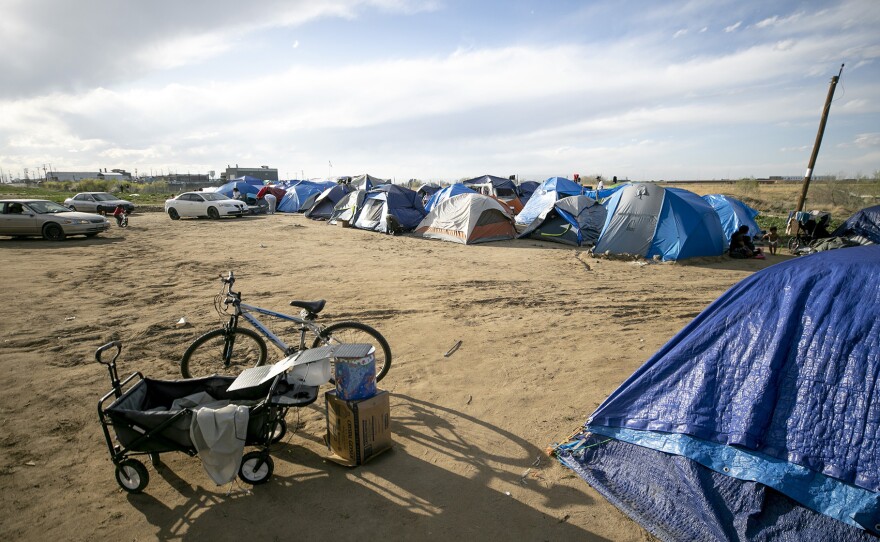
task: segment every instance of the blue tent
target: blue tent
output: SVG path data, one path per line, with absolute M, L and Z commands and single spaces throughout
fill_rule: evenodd
M 455 183 L 436 192 L 430 197 L 425 205 L 426 212 L 430 212 L 437 204 L 444 200 L 463 193 L 475 193 L 475 191 L 460 183 Z
M 749 228 L 748 235 L 753 237 L 761 235 L 761 230 L 754 219 L 759 213 L 738 199 L 720 194 L 711 194 L 702 196 L 715 210 L 719 217 L 723 228 L 728 245 L 732 236 L 743 224 Z
M 335 205 L 348 193 L 356 189 L 348 185 L 342 185 L 338 184 L 326 189 L 318 195 L 314 203 L 305 213 L 306 217 L 318 220 L 326 220 L 330 218 L 333 213 Z
M 322 191 L 335 185 L 333 182 L 325 182 L 301 181 L 287 189 L 287 193 L 277 205 L 277 211 L 290 213 L 299 211 L 305 201 L 315 194 L 320 194 Z
M 518 191 L 520 199 L 524 205 L 528 202 L 532 195 L 535 191 L 540 185 L 540 183 L 536 181 L 523 181 L 518 186 Z
M 838 227 L 831 236 L 840 237 L 860 236 L 876 244 L 880 244 L 880 205 L 878 205 L 860 210 Z
M 427 214 L 422 204 L 419 195 L 413 190 L 398 185 L 386 184 L 367 192 L 360 212 L 353 226 L 358 228 L 391 233 L 387 218 L 391 215 L 403 230 L 413 230 Z
M 578 246 L 585 244 L 595 244 L 605 220 L 607 212 L 605 208 L 594 200 L 582 195 L 564 197 L 552 204 L 550 208 L 546 209 L 520 233 L 519 238 L 531 237 L 536 239 Z
M 613 187 L 601 190 L 585 190 L 583 194 L 598 201 L 603 202 L 608 198 L 620 190 L 631 184 L 626 183 L 624 184 L 620 184 Z
M 518 197 L 518 192 L 516 184 L 511 180 L 506 178 L 489 175 L 482 176 L 473 178 L 468 180 L 462 181 L 462 184 L 469 187 L 485 185 L 490 185 L 492 186 L 496 196 L 513 197 Z
M 598 491 L 660 538 L 685 540 L 772 539 L 772 533 L 785 533 L 791 539 L 857 540 L 869 538 L 863 530 L 880 533 L 880 305 L 880 245 L 818 253 L 771 266 L 743 280 L 710 305 L 609 396 L 588 419 L 583 432 L 558 448 L 558 457 L 591 483 Z
M 697 195 L 686 190 L 646 184 L 631 184 L 614 193 L 605 205 L 608 212 L 602 232 L 594 250 L 598 253 L 628 254 L 652 258 L 657 257 L 665 261 L 704 256 L 718 256 L 724 253 L 726 247 L 724 235 L 718 215 L 707 202 Z
M 581 195 L 583 190 L 581 185 L 571 180 L 560 177 L 553 177 L 547 179 L 537 188 L 523 208 L 516 216 L 516 223 L 526 225 L 530 224 L 540 215 L 552 207 L 556 201 L 566 197 Z
M 244 197 L 251 195 L 255 199 L 257 194 L 262 187 L 262 183 L 259 186 L 239 180 L 235 180 L 222 185 L 217 189 L 217 193 L 221 193 L 227 197 L 232 198 L 234 188 L 237 188 Z
M 232 179 L 232 181 L 241 182 L 249 184 L 255 186 L 259 188 L 265 184 L 264 180 L 254 177 L 246 175 Z
M 369 191 L 382 185 L 391 184 L 389 180 L 376 177 L 369 174 L 364 174 L 351 178 L 348 183 L 352 187 L 356 189 L 361 189 Z

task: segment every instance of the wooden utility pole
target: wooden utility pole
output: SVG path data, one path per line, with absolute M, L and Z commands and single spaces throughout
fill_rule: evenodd
M 835 89 L 844 68 L 844 64 L 842 64 L 838 75 L 832 77 L 818 131 L 809 162 L 803 181 L 801 194 L 798 201 L 796 209 L 797 213 L 803 211 L 810 182 L 817 157 L 821 144 Z

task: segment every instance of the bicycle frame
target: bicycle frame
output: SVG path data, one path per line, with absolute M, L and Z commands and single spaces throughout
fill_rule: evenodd
M 251 312 L 255 312 L 280 319 L 292 322 L 299 325 L 300 339 L 298 350 L 302 350 L 306 348 L 305 341 L 306 330 L 310 330 L 318 337 L 322 329 L 320 326 L 302 318 L 243 303 L 242 303 L 238 297 L 236 313 L 231 317 L 230 326 L 234 329 L 237 325 L 238 316 L 242 317 L 279 349 L 286 354 L 291 354 L 290 346 L 287 344 L 254 316 Z

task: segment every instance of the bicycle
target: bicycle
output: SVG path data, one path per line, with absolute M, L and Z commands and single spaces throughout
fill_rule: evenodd
M 233 290 L 235 277 L 231 270 L 226 277 L 220 276 L 222 284 L 221 290 L 214 300 L 215 309 L 222 318 L 228 316 L 228 321 L 223 327 L 209 332 L 197 338 L 186 350 L 180 363 L 181 374 L 185 378 L 208 376 L 215 374 L 237 376 L 245 369 L 266 364 L 268 347 L 263 336 L 286 356 L 307 348 L 307 333 L 314 336 L 310 347 L 315 348 L 326 344 L 349 343 L 371 344 L 375 349 L 376 380 L 380 381 L 389 371 L 392 358 L 390 348 L 386 340 L 377 330 L 363 323 L 351 321 L 338 322 L 324 327 L 314 322 L 327 301 L 291 301 L 290 305 L 301 309 L 300 316 L 287 315 L 271 310 L 243 303 L 241 299 L 241 293 Z M 288 345 L 254 316 L 252 311 L 296 324 L 299 335 L 299 344 Z M 244 318 L 255 330 L 239 326 L 239 318 Z

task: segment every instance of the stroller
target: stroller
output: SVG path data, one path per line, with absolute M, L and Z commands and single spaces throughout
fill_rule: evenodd
M 98 348 L 95 355 L 97 361 L 108 367 L 112 389 L 98 401 L 98 413 L 112 461 L 116 467 L 115 476 L 120 487 L 130 493 L 141 493 L 149 481 L 149 474 L 143 463 L 132 457 L 148 455 L 154 466 L 160 465 L 160 453 L 175 451 L 195 456 L 199 453 L 190 436 L 190 428 L 195 414 L 192 408 L 174 408 L 173 401 L 201 392 L 206 392 L 216 399 L 247 406 L 249 411 L 245 445 L 257 448 L 243 455 L 238 472 L 239 479 L 253 486 L 267 482 L 273 473 L 274 463 L 269 454 L 270 446 L 283 438 L 287 431 L 285 416 L 290 407 L 301 407 L 313 403 L 318 395 L 318 387 L 289 382 L 284 372 L 259 385 L 233 391 L 227 391 L 237 378 L 217 376 L 186 380 L 164 381 L 146 378 L 139 372 L 133 373 L 122 381 L 118 378 L 116 363 L 122 348 L 121 342 L 113 341 Z M 102 359 L 103 353 L 113 348 L 117 349 L 110 362 Z M 116 435 L 115 444 L 110 431 L 112 426 Z M 132 381 L 136 382 L 123 392 L 124 387 Z
M 804 212 L 790 212 L 787 224 L 786 233 L 794 235 L 789 239 L 788 248 L 792 254 L 798 254 L 816 240 L 827 238 L 831 236 L 828 230 L 831 218 L 831 214 L 827 212 L 814 210 L 808 213 Z

